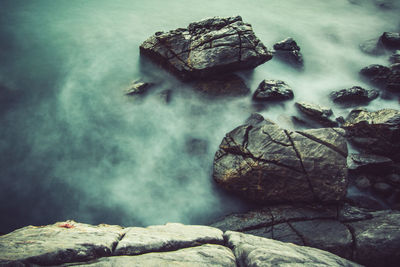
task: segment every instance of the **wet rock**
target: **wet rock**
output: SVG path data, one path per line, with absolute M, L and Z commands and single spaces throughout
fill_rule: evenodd
M 392 186 L 386 183 L 381 182 L 379 183 L 375 183 L 373 186 L 374 191 L 383 196 L 387 197 L 391 195 L 393 193 L 394 189 Z
M 150 253 L 134 256 L 124 256 L 104 257 L 94 262 L 84 263 L 80 266 L 91 266 L 95 267 L 114 266 L 171 266 L 169 267 L 178 266 L 192 266 L 196 267 L 215 266 L 227 266 L 236 267 L 236 261 L 235 257 L 230 249 L 226 247 L 218 245 L 208 244 L 189 248 L 186 248 L 175 251 L 159 253 Z
M 133 81 L 129 86 L 129 87 L 125 89 L 125 94 L 128 95 L 140 95 L 146 93 L 147 90 L 155 84 L 153 83 L 137 81 Z
M 292 90 L 284 81 L 276 80 L 263 80 L 259 85 L 254 94 L 253 95 L 253 100 L 260 101 L 277 101 L 288 100 L 293 99 L 294 95 Z
M 163 102 L 161 103 L 168 104 L 171 102 L 172 94 L 172 90 L 170 89 L 165 89 L 158 93 L 159 99 Z
M 374 217 L 373 213 L 370 210 L 350 205 L 346 202 L 339 210 L 337 218 L 340 222 L 344 223 L 348 222 L 364 220 L 370 219 Z
M 176 223 L 171 223 L 164 225 L 152 226 L 146 227 L 148 228 L 135 227 L 126 228 L 125 236 L 118 244 L 115 249 L 114 255 L 137 255 L 152 252 L 170 251 L 193 246 L 200 244 L 223 244 L 222 231 L 217 229 L 205 226 L 198 226 L 184 225 Z
M 330 119 L 329 117 L 333 115 L 333 111 L 329 108 L 314 104 L 302 102 L 296 102 L 295 104 L 299 111 L 300 111 L 308 117 L 325 127 L 333 127 L 338 126 L 338 123 Z
M 383 45 L 380 38 L 376 38 L 365 41 L 359 45 L 361 46 L 359 46 L 361 50 L 362 51 L 367 54 L 374 55 L 381 55 L 385 53 Z
M 355 181 L 355 185 L 358 186 L 356 187 L 362 190 L 365 190 L 371 187 L 371 183 L 369 179 L 367 177 L 363 176 L 359 177 L 357 177 Z
M 392 32 L 384 32 L 381 38 L 382 43 L 387 47 L 391 49 L 400 49 L 400 33 Z
M 206 78 L 245 69 L 251 69 L 271 59 L 272 55 L 255 35 L 250 24 L 244 23 L 241 17 L 237 17 L 219 18 L 215 17 L 192 23 L 186 28 L 181 28 L 167 32 L 158 32 L 145 41 L 140 47 L 141 54 L 149 57 L 154 61 L 177 75 L 181 78 L 186 80 L 194 78 Z
M 363 149 L 369 153 L 381 155 L 388 157 L 394 160 L 400 160 L 400 111 L 392 109 L 384 109 L 373 112 L 370 112 L 365 109 L 356 109 L 351 111 L 349 115 L 346 119 L 346 123 L 341 126 L 346 130 L 347 138 L 355 145 Z
M 389 60 L 392 64 L 400 63 L 400 50 L 396 50 L 390 57 Z
M 247 86 L 242 78 L 237 75 L 233 74 L 229 74 L 227 75 L 223 75 L 219 77 L 212 79 L 207 79 L 197 80 L 193 85 L 195 89 L 207 95 L 214 96 L 242 96 L 247 94 L 251 91 Z
M 367 103 L 375 99 L 379 96 L 379 91 L 374 89 L 368 90 L 358 86 L 353 86 L 353 87 L 332 92 L 329 97 L 333 100 L 332 101 L 337 103 L 349 105 L 358 105 L 362 103 Z
M 383 174 L 391 171 L 391 166 L 393 162 L 390 158 L 371 154 L 364 154 L 366 153 L 359 154 L 355 154 L 353 153 L 348 155 L 347 161 L 347 165 L 349 170 L 357 172 L 363 172 Z
M 364 68 L 359 73 L 367 79 L 373 84 L 389 90 L 396 91 L 400 90 L 400 63 L 392 65 L 388 67 L 376 64 L 368 66 Z
M 275 55 L 285 61 L 298 67 L 302 67 L 303 65 L 303 57 L 300 51 L 300 47 L 297 45 L 296 41 L 292 40 L 294 39 L 289 37 L 275 44 L 274 45 L 273 47 L 275 51 Z
M 346 202 L 353 206 L 366 209 L 377 211 L 384 210 L 388 209 L 388 207 L 384 202 L 369 194 L 365 193 L 361 194 L 347 195 L 346 198 Z
M 353 234 L 356 241 L 355 246 L 354 260 L 367 266 L 400 266 L 400 212 L 394 212 L 385 215 L 376 217 L 370 220 L 355 222 L 349 224 L 352 229 Z
M 290 132 L 281 128 L 270 121 L 265 121 L 256 125 L 246 124 L 238 127 L 225 136 L 214 158 L 213 175 L 214 180 L 224 188 L 246 198 L 260 203 L 277 202 L 291 202 L 295 201 L 312 202 L 316 201 L 329 202 L 342 200 L 346 192 L 347 184 L 347 170 L 346 165 L 347 147 L 342 130 L 338 129 L 325 128 L 294 132 Z
M 385 177 L 388 182 L 396 185 L 400 185 L 400 175 L 395 173 L 394 173 L 392 174 L 391 174 L 386 177 Z
M 102 225 L 94 226 L 71 221 L 61 222 L 42 227 L 28 226 L 17 230 L 6 235 L 0 237 L 0 265 L 17 266 L 24 264 L 30 266 L 34 264 L 41 265 L 56 265 L 64 263 L 73 262 L 86 261 L 105 256 L 111 256 L 115 243 L 116 245 L 124 232 L 123 228 L 118 226 Z
M 397 63 L 390 66 L 391 73 L 388 78 L 387 81 L 386 86 L 388 90 L 391 90 L 396 92 L 400 92 L 400 63 Z
M 328 252 L 313 248 L 303 246 L 299 246 L 292 244 L 245 234 L 236 232 L 229 231 L 224 234 L 228 245 L 232 249 L 237 259 L 239 266 L 293 266 L 297 265 L 312 266 L 359 266 L 358 264 L 348 261 Z

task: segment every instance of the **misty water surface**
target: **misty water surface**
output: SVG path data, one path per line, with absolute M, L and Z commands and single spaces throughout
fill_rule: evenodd
M 139 57 L 139 45 L 156 31 L 185 27 L 191 22 L 214 16 L 242 16 L 245 22 L 251 23 L 256 34 L 270 49 L 275 42 L 291 36 L 299 43 L 305 59 L 305 70 L 300 72 L 276 60 L 272 60 L 251 71 L 240 73 L 253 93 L 261 79 L 282 79 L 292 86 L 296 100 L 265 107 L 260 113 L 286 127 L 291 127 L 288 118 L 296 113 L 292 103 L 301 100 L 332 106 L 336 116 L 345 116 L 350 110 L 331 105 L 327 95 L 333 90 L 359 85 L 371 88 L 358 77 L 358 69 L 373 63 L 387 64 L 388 55 L 374 57 L 363 54 L 358 48 L 359 42 L 379 36 L 385 31 L 399 31 L 399 9 L 380 9 L 368 1 L 350 1 L 344 0 L 326 1 L 314 0 L 194 1 L 158 0 L 134 1 L 122 0 L 116 1 L 90 0 L 86 1 L 48 0 L 27 1 L 1 0 L 0 8 L 0 232 L 6 232 L 28 224 L 39 225 L 69 219 L 90 223 L 133 225 L 163 224 L 167 222 L 206 223 L 227 213 L 247 209 L 246 205 L 218 190 L 212 182 L 211 176 L 213 156 L 224 134 L 242 123 L 256 109 L 251 102 L 251 96 L 211 100 L 201 97 L 166 73 Z M 131 81 L 143 77 L 156 81 L 160 85 L 139 101 L 125 96 L 122 91 Z M 192 138 L 206 140 L 208 144 L 204 153 L 189 153 L 186 141 Z M 399 108 L 396 99 L 379 99 L 372 102 L 368 108 L 374 110 L 384 107 Z M 172 102 L 168 105 L 163 104 L 157 94 L 164 89 L 173 89 Z

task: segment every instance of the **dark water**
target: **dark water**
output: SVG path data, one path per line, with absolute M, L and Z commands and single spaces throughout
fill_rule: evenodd
M 65 0 L 11 1 L 1 0 L 0 8 L 0 232 L 6 232 L 28 224 L 40 225 L 70 219 L 91 223 L 134 225 L 162 224 L 167 222 L 206 223 L 223 214 L 246 209 L 246 205 L 216 189 L 210 177 L 213 156 L 224 134 L 240 124 L 254 110 L 249 96 L 240 98 L 211 100 L 200 97 L 170 76 L 139 57 L 139 45 L 154 32 L 184 27 L 193 21 L 208 17 L 241 15 L 245 21 L 251 23 L 257 35 L 269 47 L 288 36 L 295 37 L 302 49 L 306 63 L 304 72 L 299 72 L 278 61 L 272 60 L 251 72 L 241 73 L 253 92 L 261 79 L 282 79 L 292 86 L 295 93 L 295 101 L 303 100 L 331 106 L 327 95 L 330 91 L 356 85 L 370 87 L 359 80 L 358 72 L 360 68 L 373 63 L 388 64 L 387 56 L 373 57 L 361 53 L 358 48 L 359 42 L 379 36 L 383 31 L 399 31 L 398 9 L 379 9 L 367 0 L 352 4 L 347 1 L 292 0 L 283 2 L 278 0 L 232 1 L 122 1 L 69 1 Z M 144 99 L 138 102 L 123 95 L 123 90 L 131 81 L 141 77 L 148 77 L 159 82 L 159 86 Z M 286 118 L 296 113 L 292 102 L 267 107 L 260 113 L 286 127 L 291 127 Z M 201 154 L 189 153 L 186 141 L 192 138 L 208 140 L 207 150 Z M 368 108 L 374 110 L 384 107 L 398 108 L 397 100 L 379 99 L 372 102 Z M 156 93 L 164 89 L 173 89 L 172 101 L 168 106 L 161 103 Z M 333 106 L 336 115 L 346 115 L 349 110 Z

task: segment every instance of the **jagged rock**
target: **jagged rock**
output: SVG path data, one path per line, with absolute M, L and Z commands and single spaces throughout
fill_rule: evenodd
M 310 118 L 317 122 L 323 126 L 328 127 L 333 127 L 338 126 L 338 123 L 330 119 L 329 117 L 333 115 L 333 111 L 329 108 L 314 104 L 302 102 L 296 102 L 295 104 L 296 106 L 299 110 Z
M 367 266 L 391 266 L 395 267 L 400 265 L 400 212 L 395 212 L 385 215 L 376 217 L 370 220 L 348 223 L 352 229 L 355 240 L 355 247 L 354 260 Z
M 253 95 L 253 99 L 257 101 L 275 101 L 288 100 L 293 99 L 294 95 L 292 90 L 284 81 L 276 80 L 263 80 L 259 85 L 254 94 Z
M 175 251 L 159 253 L 151 253 L 135 256 L 129 256 L 105 257 L 93 262 L 88 263 L 84 263 L 80 266 L 91 266 L 95 267 L 112 266 L 169 266 L 173 267 L 178 266 L 192 266 L 196 267 L 219 266 L 227 266 L 236 267 L 236 259 L 232 252 L 229 248 L 219 245 L 206 244 L 200 246 L 182 249 Z
M 400 111 L 392 109 L 384 109 L 374 112 L 370 112 L 364 109 L 356 109 L 351 111 L 342 127 L 346 130 L 347 138 L 354 144 L 360 147 L 369 153 L 386 156 L 395 160 L 400 160 Z
M 242 78 L 237 75 L 233 74 L 229 74 L 227 75 L 223 75 L 219 77 L 212 79 L 207 79 L 197 80 L 193 85 L 195 89 L 205 94 L 213 96 L 225 95 L 232 96 L 240 96 L 248 94 L 250 90 L 247 86 Z
M 392 32 L 384 32 L 381 38 L 382 43 L 387 47 L 393 49 L 400 49 L 400 33 Z
M 332 92 L 329 97 L 333 100 L 332 101 L 337 103 L 349 105 L 352 104 L 358 105 L 361 103 L 367 103 L 375 99 L 379 96 L 379 91 L 374 89 L 368 90 L 358 86 L 353 86 L 353 87 Z
M 287 38 L 273 45 L 274 50 L 276 51 L 275 54 L 277 57 L 282 59 L 295 66 L 302 67 L 304 62 L 303 57 L 300 51 L 300 48 L 294 40 L 290 37 Z
M 251 69 L 271 59 L 272 55 L 262 43 L 255 35 L 250 24 L 244 23 L 241 17 L 237 17 L 219 18 L 215 17 L 192 23 L 186 28 L 181 28 L 167 32 L 158 32 L 145 41 L 140 47 L 141 54 L 146 55 L 183 79 L 198 78 L 205 78 L 244 69 Z
M 396 91 L 400 90 L 400 63 L 392 65 L 388 67 L 376 64 L 371 65 L 361 69 L 360 74 L 369 80 L 373 84 L 389 90 Z
M 389 60 L 392 64 L 400 63 L 400 50 L 396 50 L 390 57 Z
M 148 89 L 154 85 L 154 83 L 145 82 L 137 81 L 133 81 L 129 86 L 129 87 L 125 89 L 125 94 L 128 95 L 137 95 L 144 94 Z
M 380 38 L 376 38 L 372 39 L 365 41 L 359 45 L 360 48 L 364 53 L 372 55 L 381 55 L 385 53 L 384 48 L 382 42 Z
M 360 172 L 378 173 L 380 174 L 389 172 L 393 163 L 391 159 L 387 157 L 364 153 L 360 154 L 355 154 L 353 153 L 348 155 L 347 162 L 348 170 Z
M 265 120 L 254 125 L 246 124 L 238 127 L 226 135 L 215 155 L 213 169 L 213 177 L 216 182 L 226 189 L 234 192 L 246 198 L 260 203 L 301 201 L 306 202 L 320 201 L 325 202 L 339 201 L 343 199 L 347 189 L 347 170 L 346 166 L 347 146 L 343 136 L 344 132 L 339 129 L 325 128 L 293 132 L 282 129 L 271 121 Z
M 164 225 L 152 226 L 146 227 L 148 228 L 135 227 L 126 228 L 125 236 L 118 244 L 115 249 L 114 255 L 137 255 L 152 252 L 158 252 L 175 250 L 187 247 L 195 246 L 199 244 L 223 244 L 223 239 L 221 230 L 205 226 L 200 226 L 184 225 L 176 223 L 171 223 Z
M 224 234 L 228 245 L 232 249 L 237 259 L 239 266 L 305 266 L 361 266 L 357 264 L 339 257 L 328 252 L 313 248 L 303 246 L 299 246 L 292 244 L 245 234 L 236 232 L 229 231 Z
M 6 235 L 0 237 L 0 265 L 17 266 L 24 264 L 31 266 L 32 264 L 43 265 L 56 265 L 71 262 L 86 261 L 105 256 L 111 256 L 114 247 L 118 242 L 124 232 L 123 228 L 118 226 L 102 225 L 94 226 L 71 221 L 57 223 L 43 227 L 28 226 L 14 231 Z

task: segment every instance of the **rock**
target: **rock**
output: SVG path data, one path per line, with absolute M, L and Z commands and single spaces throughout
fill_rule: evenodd
M 294 95 L 292 90 L 284 81 L 276 80 L 263 80 L 259 85 L 254 94 L 253 95 L 253 100 L 260 101 L 275 101 L 288 100 L 293 99 Z
M 376 217 L 370 220 L 355 222 L 349 224 L 352 230 L 355 240 L 355 247 L 354 260 L 367 266 L 400 266 L 400 212 L 394 212 L 386 215 Z
M 217 266 L 227 266 L 236 267 L 236 259 L 232 252 L 229 248 L 219 245 L 206 244 L 204 245 L 182 249 L 175 251 L 159 253 L 151 253 L 135 256 L 129 256 L 105 257 L 93 262 L 80 265 L 83 266 L 91 266 L 95 267 L 112 266 L 172 266 L 170 267 L 179 266 L 192 266 L 196 267 Z
M 391 49 L 400 49 L 400 33 L 392 32 L 384 32 L 382 36 L 381 35 L 381 40 L 385 47 L 387 47 Z
M 367 103 L 375 99 L 379 96 L 379 91 L 374 89 L 368 90 L 358 86 L 353 86 L 353 87 L 332 92 L 329 97 L 333 100 L 332 101 L 337 103 L 349 105 L 358 105 L 361 103 Z
M 359 45 L 361 46 L 359 46 L 361 50 L 362 51 L 367 54 L 374 55 L 381 55 L 385 53 L 383 45 L 380 38 L 376 38 L 365 41 Z
M 351 111 L 346 119 L 346 123 L 341 126 L 346 130 L 347 138 L 355 145 L 363 149 L 369 153 L 386 156 L 394 160 L 400 160 L 400 111 L 392 109 L 384 109 L 373 112 L 370 112 L 364 109 L 356 109 Z
M 111 256 L 114 247 L 118 242 L 124 232 L 123 228 L 118 226 L 102 225 L 94 226 L 70 221 L 66 222 L 61 222 L 42 227 L 28 226 L 14 231 L 6 235 L 0 237 L 0 265 L 13 266 L 18 266 L 24 264 L 30 266 L 34 264 L 41 265 L 56 265 L 64 263 L 73 262 L 86 261 L 105 256 Z
M 169 104 L 171 101 L 172 94 L 172 90 L 170 89 L 165 89 L 158 93 L 158 95 L 163 104 Z
M 389 60 L 392 64 L 400 63 L 400 50 L 396 50 L 390 57 Z
M 139 81 L 133 81 L 125 91 L 125 94 L 128 95 L 137 95 L 144 94 L 150 87 L 154 85 L 154 83 L 143 82 Z
M 194 82 L 193 87 L 197 90 L 207 95 L 216 96 L 224 95 L 233 96 L 242 96 L 247 94 L 251 91 L 247 86 L 242 78 L 237 75 L 233 74 L 224 75 L 213 79 L 206 79 L 198 80 Z
M 389 90 L 396 91 L 400 91 L 400 63 L 398 63 L 390 66 L 391 67 L 387 67 L 380 65 L 376 64 L 368 66 L 364 68 L 359 73 L 367 79 L 373 84 Z
M 356 187 L 362 190 L 366 190 L 366 189 L 370 188 L 371 184 L 370 180 L 366 177 L 364 176 L 360 176 L 362 177 L 357 177 L 355 181 L 355 185 L 358 186 Z
M 290 132 L 281 128 L 270 121 L 266 120 L 256 125 L 246 124 L 238 127 L 226 135 L 215 155 L 213 167 L 213 178 L 221 186 L 246 198 L 260 203 L 279 202 L 312 202 L 316 201 L 329 202 L 339 201 L 344 198 L 347 186 L 347 170 L 346 166 L 347 148 L 346 142 L 343 136 L 344 132 L 340 129 L 325 128 L 294 132 Z
M 273 48 L 274 48 L 276 52 L 275 55 L 279 58 L 280 58 L 289 63 L 294 65 L 295 66 L 302 67 L 304 62 L 303 57 L 300 51 L 300 47 L 297 44 L 293 39 L 289 37 L 285 39 L 275 44 L 274 44 Z
M 333 113 L 331 109 L 329 108 L 314 104 L 302 102 L 296 102 L 295 104 L 298 109 L 307 116 L 322 125 L 328 127 L 333 127 L 338 126 L 338 123 L 334 121 L 329 118 Z
M 169 251 L 194 246 L 201 244 L 223 244 L 222 230 L 205 226 L 198 226 L 184 225 L 176 223 L 170 223 L 165 225 L 151 226 L 146 228 L 136 227 L 127 228 L 124 238 L 119 242 L 115 249 L 114 255 L 137 255 L 152 252 L 156 252 Z
M 374 173 L 381 174 L 385 173 L 390 172 L 393 161 L 387 157 L 364 153 L 360 154 L 355 154 L 353 153 L 348 155 L 347 161 L 347 165 L 349 170 L 356 172 Z
M 377 211 L 385 210 L 388 209 L 387 205 L 381 200 L 379 200 L 375 197 L 369 194 L 365 193 L 361 194 L 347 195 L 346 198 L 346 202 L 353 206 L 366 209 Z
M 339 209 L 337 218 L 340 222 L 344 223 L 348 222 L 364 220 L 370 219 L 374 217 L 372 212 L 370 210 L 350 205 L 346 203 Z
M 392 186 L 386 183 L 381 182 L 379 183 L 375 183 L 373 186 L 374 191 L 383 196 L 387 197 L 391 195 L 393 193 L 394 189 Z
M 227 231 L 224 235 L 228 245 L 233 251 L 237 259 L 239 266 L 359 266 L 358 264 L 348 261 L 328 252 L 313 248 L 303 246 L 299 246 L 292 244 L 245 234 L 231 231 Z
M 167 32 L 158 32 L 145 41 L 140 47 L 141 54 L 149 57 L 156 62 L 185 80 L 196 78 L 206 78 L 245 69 L 251 69 L 271 59 L 272 55 L 262 43 L 255 35 L 250 24 L 244 23 L 241 17 L 237 17 L 219 18 L 215 17 L 192 23 L 186 28 L 181 28 Z

